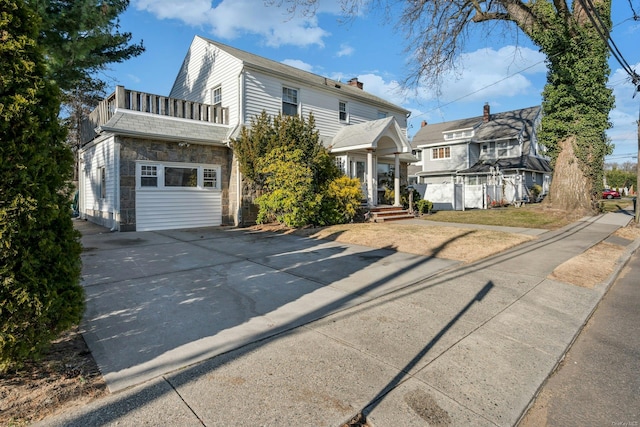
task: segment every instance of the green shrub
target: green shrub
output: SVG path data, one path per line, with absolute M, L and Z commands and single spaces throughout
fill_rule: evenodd
M 35 15 L 22 1 L 0 0 L 0 33 L 3 39 L 0 45 L 0 372 L 21 366 L 25 360 L 38 357 L 59 334 L 81 320 L 84 304 L 83 288 L 79 285 L 81 245 L 71 220 L 69 205 L 71 191 L 67 184 L 73 172 L 73 155 L 64 142 L 66 133 L 58 121 L 59 103 L 59 90 L 43 78 L 45 71 L 43 57 L 35 42 L 38 32 Z
M 353 221 L 357 214 L 363 197 L 361 189 L 361 182 L 356 178 L 350 178 L 346 176 L 341 176 L 330 182 L 323 201 L 323 205 L 319 215 L 318 225 L 330 225 L 342 223 L 347 223 Z
M 419 214 L 427 214 L 431 212 L 433 208 L 433 204 L 430 200 L 421 199 L 416 202 L 416 209 L 418 210 Z
M 304 164 L 304 152 L 299 149 L 289 149 L 285 147 L 279 147 L 273 149 L 258 162 L 261 171 L 265 177 L 265 193 L 256 200 L 259 206 L 258 223 L 277 221 L 290 227 L 299 227 L 310 223 L 314 217 L 322 199 L 320 195 L 314 192 L 312 174 L 311 169 Z
M 530 188 L 531 198 L 531 202 L 535 202 L 538 200 L 538 196 L 542 193 L 542 188 L 540 185 L 536 184 L 535 184 Z

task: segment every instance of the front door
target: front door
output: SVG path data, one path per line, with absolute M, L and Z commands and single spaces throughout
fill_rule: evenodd
M 350 163 L 350 178 L 356 178 L 360 181 L 362 193 L 365 199 L 367 194 L 366 165 L 366 159 L 362 158 L 353 158 Z

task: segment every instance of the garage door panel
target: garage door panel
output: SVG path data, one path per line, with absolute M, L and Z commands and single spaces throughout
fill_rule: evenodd
M 221 191 L 201 190 L 170 190 L 142 191 L 138 190 L 136 194 L 136 231 L 145 231 L 200 227 L 221 225 L 222 211 L 222 195 Z

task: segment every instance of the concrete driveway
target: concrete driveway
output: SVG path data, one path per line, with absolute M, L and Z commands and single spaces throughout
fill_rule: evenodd
M 151 232 L 115 233 L 78 219 L 76 226 L 83 234 L 83 283 L 86 294 L 87 306 L 82 326 L 82 332 L 111 391 L 117 391 L 291 329 L 423 280 L 459 262 L 327 241 L 239 229 L 212 228 Z

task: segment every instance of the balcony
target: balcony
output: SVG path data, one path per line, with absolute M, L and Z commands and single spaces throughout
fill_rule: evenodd
M 113 116 L 116 109 L 122 109 L 165 116 L 207 122 L 215 124 L 228 125 L 229 117 L 228 108 L 145 93 L 126 89 L 122 86 L 117 86 L 115 91 L 98 105 L 82 123 L 81 136 L 82 144 L 89 142 L 96 137 L 95 129 L 107 123 Z

